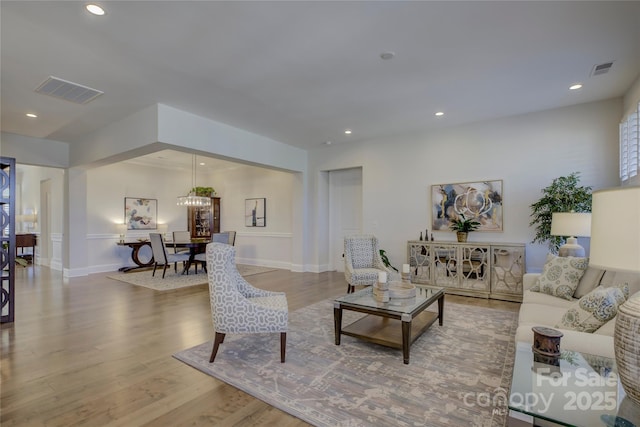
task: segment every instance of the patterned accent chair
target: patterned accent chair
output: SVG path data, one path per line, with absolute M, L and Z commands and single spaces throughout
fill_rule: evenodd
M 215 337 L 210 359 L 210 363 L 214 362 L 219 347 L 227 333 L 235 334 L 280 333 L 280 349 L 281 363 L 285 363 L 286 341 L 286 335 L 288 328 L 288 306 L 285 292 L 272 292 L 256 288 L 245 281 L 236 268 L 235 263 L 235 247 L 226 244 L 213 242 L 207 245 L 206 254 L 210 300 Z
M 388 280 L 396 280 L 400 277 L 394 272 L 385 266 L 380 257 L 378 239 L 372 235 L 357 235 L 345 237 L 344 244 L 345 277 L 348 285 L 347 293 L 351 293 L 355 291 L 355 286 L 363 285 L 368 286 L 377 283 L 378 277 L 378 272 L 382 271 L 387 272 Z

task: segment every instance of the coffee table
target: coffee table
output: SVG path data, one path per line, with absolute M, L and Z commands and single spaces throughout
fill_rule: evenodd
M 557 360 L 557 364 L 551 364 L 535 361 L 531 343 L 517 342 L 508 409 L 532 416 L 535 425 L 541 420 L 563 426 L 596 426 L 627 427 L 640 426 L 640 406 L 627 397 L 619 382 L 614 359 L 572 351 L 562 351 L 562 356 Z
M 443 323 L 444 303 L 444 288 L 424 285 L 416 285 L 416 297 L 405 299 L 392 299 L 388 302 L 380 302 L 373 297 L 371 286 L 336 299 L 334 305 L 335 344 L 340 345 L 341 335 L 347 335 L 388 347 L 402 349 L 404 364 L 409 364 L 410 356 L 410 346 L 437 318 L 441 327 Z M 342 310 L 348 310 L 368 314 L 346 327 L 342 327 Z M 425 310 L 436 301 L 438 302 L 438 313 Z

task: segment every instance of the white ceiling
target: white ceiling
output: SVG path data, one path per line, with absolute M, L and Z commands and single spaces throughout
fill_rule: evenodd
M 1 1 L 1 125 L 3 131 L 79 144 L 87 133 L 154 103 L 162 103 L 307 149 L 329 141 L 339 144 L 402 133 L 426 130 L 621 96 L 640 73 L 640 2 L 540 2 L 319 1 L 237 1 L 136 1 L 100 2 L 108 12 L 103 18 L 90 15 L 83 8 L 84 2 L 64 1 Z M 34 93 L 34 89 L 50 75 L 101 90 L 106 93 L 84 106 Z M 590 77 L 593 66 L 615 60 L 609 74 Z M 585 85 L 580 91 L 568 91 L 568 86 L 578 81 Z M 384 62 L 379 54 L 393 50 L 395 58 Z M 37 119 L 26 118 L 27 111 L 39 114 Z M 440 119 L 433 115 L 439 109 L 446 113 Z M 351 136 L 344 135 L 345 128 L 354 129 Z

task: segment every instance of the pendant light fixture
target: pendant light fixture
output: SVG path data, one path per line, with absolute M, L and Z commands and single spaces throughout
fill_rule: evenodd
M 195 206 L 199 207 L 204 206 L 211 206 L 211 201 L 210 197 L 198 196 L 195 191 L 196 185 L 196 156 L 197 155 L 193 154 L 192 159 L 192 188 L 186 196 L 179 196 L 177 199 L 177 206 Z

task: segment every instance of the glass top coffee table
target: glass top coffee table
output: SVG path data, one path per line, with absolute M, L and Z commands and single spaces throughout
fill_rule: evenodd
M 535 361 L 531 343 L 517 342 L 516 353 L 508 409 L 532 416 L 534 420 L 541 419 L 563 426 L 581 426 L 640 427 L 640 406 L 627 397 L 619 382 L 614 359 L 571 351 L 563 351 L 556 365 Z
M 411 298 L 393 298 L 388 302 L 380 302 L 374 298 L 371 286 L 336 299 L 334 305 L 335 344 L 340 345 L 341 335 L 347 335 L 392 348 L 402 349 L 404 364 L 409 364 L 410 355 L 409 350 L 412 343 L 438 318 L 440 327 L 443 323 L 444 303 L 444 289 L 439 287 L 420 285 L 416 285 L 416 296 Z M 342 327 L 342 310 L 348 310 L 368 314 L 346 327 Z M 438 304 L 438 312 L 426 311 L 436 300 Z

